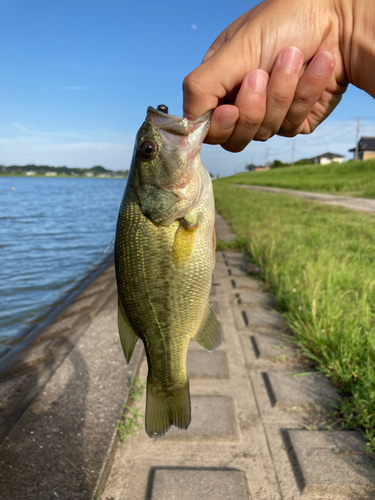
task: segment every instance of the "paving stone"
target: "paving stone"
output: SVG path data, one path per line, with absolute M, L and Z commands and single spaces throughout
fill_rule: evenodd
M 198 378 L 229 378 L 228 362 L 226 352 L 218 350 L 213 353 L 210 353 L 204 350 L 192 350 L 188 352 L 187 359 L 187 371 L 189 379 Z
M 243 267 L 246 262 L 245 258 L 241 259 L 232 259 L 228 258 L 224 260 L 227 267 L 243 268 Z
M 285 327 L 285 324 L 281 317 L 277 314 L 275 312 L 261 309 L 251 309 L 242 311 L 243 318 L 246 326 L 250 327 L 263 326 L 269 326 L 281 328 Z
M 220 214 L 216 213 L 215 218 L 215 227 L 217 238 L 217 239 L 229 241 L 234 241 L 235 237 L 229 225 L 226 221 Z
M 248 277 L 240 278 L 241 277 L 237 277 L 231 280 L 233 288 L 243 288 L 243 289 L 259 291 L 262 289 L 261 285 L 259 281 Z
M 92 296 L 85 298 L 76 301 L 66 309 L 62 315 L 62 319 L 63 318 L 74 315 L 83 311 L 91 308 L 97 299 L 97 295 L 93 296 Z
M 223 255 L 225 259 L 239 260 L 243 260 L 246 258 L 244 254 L 240 252 L 236 252 L 232 251 L 234 252 L 224 252 Z
M 315 372 L 266 372 L 262 374 L 269 396 L 272 405 L 281 409 L 289 409 L 300 406 L 310 406 L 314 408 L 324 408 L 331 409 L 334 405 L 339 403 L 340 397 L 331 384 L 329 380 L 324 374 Z
M 53 338 L 59 336 L 64 333 L 72 332 L 80 317 L 78 313 L 75 315 L 69 316 L 63 319 L 57 320 L 49 326 L 42 330 L 41 334 L 34 339 L 33 343 L 40 343 Z
M 247 500 L 246 486 L 245 479 L 242 472 L 237 470 L 231 470 L 212 468 L 214 469 L 194 469 L 181 467 L 177 468 L 160 468 L 152 470 L 150 474 L 150 478 L 152 482 L 152 490 L 150 500 Z
M 220 307 L 218 302 L 216 301 L 211 301 L 211 305 L 213 310 L 215 313 L 216 314 L 220 314 Z
M 222 439 L 228 439 L 232 440 L 237 438 L 236 423 L 233 400 L 230 396 L 217 395 L 191 395 L 192 421 L 187 431 L 172 427 L 162 439 L 194 440 L 211 440 L 216 441 Z
M 228 268 L 228 273 L 230 276 L 237 277 L 246 277 L 247 275 L 247 273 L 243 270 L 239 268 L 234 267 L 232 268 Z
M 287 360 L 294 359 L 298 357 L 299 353 L 298 349 L 292 346 L 287 340 L 282 338 L 282 336 L 260 335 L 254 335 L 250 337 L 250 339 L 253 347 L 257 358 L 260 359 L 266 359 L 273 360 L 277 359 L 281 360 Z
M 274 296 L 270 293 L 252 291 L 254 292 L 241 292 L 236 294 L 237 302 L 238 304 L 242 304 L 251 305 L 257 304 L 273 306 L 275 305 L 275 300 Z
M 283 436 L 299 488 L 304 495 L 324 496 L 331 495 L 336 498 L 340 495 L 345 495 L 352 499 L 375 498 L 375 462 L 366 451 L 366 441 L 361 433 L 354 431 L 338 431 L 332 432 L 326 431 L 285 430 Z

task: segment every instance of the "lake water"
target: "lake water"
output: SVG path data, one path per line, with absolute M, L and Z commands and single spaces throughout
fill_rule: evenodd
M 104 251 L 112 239 L 115 233 L 118 212 L 126 183 L 125 179 L 44 178 L 9 177 L 0 177 L 0 344 L 21 331 L 31 322 L 33 318 L 59 299 L 64 293 L 73 288 L 75 283 L 100 264 L 105 256 Z

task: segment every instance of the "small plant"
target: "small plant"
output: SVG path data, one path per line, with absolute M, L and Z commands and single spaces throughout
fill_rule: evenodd
M 120 438 L 125 445 L 129 437 L 136 434 L 136 430 L 140 428 L 142 424 L 139 419 L 144 418 L 144 415 L 140 413 L 142 407 L 134 408 L 128 405 L 124 405 L 125 411 L 122 420 L 117 428 L 119 432 Z M 139 377 L 134 377 L 136 378 L 131 378 L 131 383 L 129 391 L 129 403 L 138 402 L 142 397 L 145 391 L 146 384 L 140 381 Z
M 139 401 L 143 395 L 146 387 L 146 384 L 141 382 L 141 381 L 137 375 L 135 378 L 131 378 L 131 383 L 129 393 L 129 399 L 135 402 Z

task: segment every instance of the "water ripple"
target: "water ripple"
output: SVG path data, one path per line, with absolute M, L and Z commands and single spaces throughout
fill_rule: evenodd
M 16 335 L 38 314 L 48 306 L 56 302 L 88 272 L 97 266 L 103 259 L 103 253 L 115 233 L 117 216 L 126 181 L 121 179 L 17 178 L 0 177 L 0 340 Z

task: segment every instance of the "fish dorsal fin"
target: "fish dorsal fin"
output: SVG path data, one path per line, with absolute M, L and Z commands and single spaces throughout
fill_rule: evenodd
M 131 359 L 135 346 L 139 338 L 134 331 L 127 317 L 120 299 L 118 301 L 118 326 L 120 337 L 121 342 L 123 350 L 127 363 L 129 363 Z
M 189 227 L 185 227 L 181 222 L 175 234 L 172 255 L 174 265 L 177 266 L 184 264 L 188 262 L 193 252 L 196 240 L 197 230 L 197 226 Z
M 193 338 L 196 341 L 209 352 L 212 352 L 222 344 L 223 337 L 220 325 L 215 314 L 212 309 L 210 305 L 208 305 L 200 328 Z

